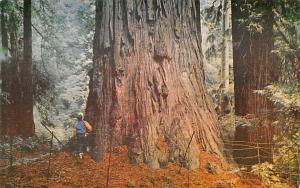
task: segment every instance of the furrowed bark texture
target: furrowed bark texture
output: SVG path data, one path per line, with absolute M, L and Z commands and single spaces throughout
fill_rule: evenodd
M 253 114 L 257 115 L 272 111 L 272 103 L 266 98 L 253 93 L 256 90 L 263 89 L 263 88 L 277 79 L 276 72 L 276 64 L 272 52 L 274 43 L 273 38 L 273 22 L 274 20 L 272 12 L 272 1 L 262 0 L 255 3 L 252 1 L 245 1 L 233 0 L 232 6 L 233 14 L 233 41 L 234 45 L 233 50 L 235 92 L 235 110 L 237 115 Z M 250 32 L 247 27 L 247 19 L 249 19 L 250 11 L 245 9 L 241 10 L 245 4 L 252 4 L 258 8 L 263 10 L 263 16 L 260 23 L 263 29 L 261 32 Z
M 156 0 L 134 1 L 106 0 L 97 2 L 96 15 L 96 24 L 94 42 L 94 58 L 93 69 L 91 73 L 90 92 L 88 99 L 87 114 L 88 119 L 92 122 L 95 128 L 95 137 L 94 158 L 98 161 L 102 159 L 108 144 L 109 135 L 113 134 L 113 139 L 125 143 L 129 149 L 129 157 L 131 162 L 138 163 L 144 162 L 154 169 L 164 166 L 169 160 L 193 169 L 199 167 L 199 147 L 222 156 L 222 147 L 217 119 L 213 108 L 211 99 L 207 94 L 205 88 L 201 47 L 200 18 L 200 6 L 198 1 L 189 0 L 185 1 L 177 0 Z M 196 134 L 187 150 L 188 144 L 194 130 Z M 188 160 L 183 156 L 189 156 Z

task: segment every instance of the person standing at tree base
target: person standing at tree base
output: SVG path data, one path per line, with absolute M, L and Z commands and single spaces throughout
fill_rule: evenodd
M 83 117 L 83 113 L 79 113 L 77 116 L 77 122 L 74 129 L 74 133 L 76 133 L 76 154 L 81 160 L 83 157 L 83 153 L 86 151 L 90 152 L 89 151 L 90 146 L 89 141 L 91 136 L 90 134 L 92 131 L 92 126 L 86 121 L 84 121 Z

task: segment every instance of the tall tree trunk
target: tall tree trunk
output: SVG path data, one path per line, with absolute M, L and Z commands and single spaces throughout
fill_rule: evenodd
M 227 1 L 225 0 L 223 0 L 219 3 L 222 3 L 222 21 L 221 25 L 222 29 L 221 28 L 222 36 L 222 41 L 221 45 L 222 45 L 221 55 L 221 59 L 220 76 L 220 93 L 219 100 L 221 104 L 220 107 L 220 114 L 224 114 L 225 109 L 225 105 L 223 106 L 222 104 L 224 96 L 226 86 L 224 85 L 227 83 L 226 80 L 226 75 L 225 71 L 226 67 L 226 59 L 225 52 L 226 48 L 225 44 L 226 36 L 225 30 L 226 32 L 226 7 Z
M 23 54 L 23 61 L 20 65 L 21 75 L 21 91 L 22 93 L 20 109 L 21 114 L 20 119 L 22 123 L 21 127 L 20 128 L 20 134 L 26 136 L 30 136 L 34 134 L 34 130 L 35 128 L 33 120 L 33 95 L 32 72 L 32 40 L 31 17 L 31 0 L 24 0 L 24 18 L 23 16 L 24 22 L 24 42 L 23 47 L 24 45 Z
M 231 0 L 222 0 L 222 45 L 221 62 L 220 87 L 221 91 L 220 96 L 219 102 L 220 100 L 220 113 L 223 114 L 227 114 L 231 112 L 232 110 L 231 103 L 230 101 L 234 102 L 233 101 L 233 96 L 231 96 L 231 93 L 234 93 L 232 85 L 233 83 L 233 75 L 231 71 L 231 70 L 233 66 L 232 54 L 232 50 L 231 19 Z
M 253 114 L 263 120 L 260 124 L 251 126 L 247 131 L 244 126 L 238 126 L 236 130 L 236 141 L 242 141 L 255 142 L 272 143 L 273 140 L 274 130 L 270 121 L 272 117 L 271 114 L 273 109 L 272 102 L 267 99 L 267 98 L 254 93 L 254 91 L 262 89 L 273 82 L 277 80 L 276 65 L 272 52 L 274 43 L 273 28 L 274 17 L 272 11 L 273 5 L 273 1 L 267 0 L 249 0 L 243 1 L 237 0 L 233 0 L 232 6 L 233 14 L 233 48 L 235 101 L 235 113 L 238 115 L 242 115 Z M 249 20 L 253 17 L 251 11 L 262 11 L 255 14 L 261 14 L 263 17 L 258 20 L 261 27 L 261 31 L 250 31 L 251 25 L 248 27 Z M 260 162 L 269 161 L 268 160 L 273 157 L 269 155 L 271 148 L 267 149 L 263 148 L 258 151 L 250 151 L 246 154 L 251 155 L 261 154 L 268 157 L 266 158 L 261 158 Z M 238 163 L 253 164 L 257 163 L 260 161 L 252 160 L 246 160 L 248 161 L 239 160 Z M 244 153 L 238 153 L 234 153 L 234 157 L 244 157 Z M 244 135 L 238 133 L 243 132 L 248 133 Z M 250 21 L 257 21 L 257 19 Z
M 182 164 L 190 168 L 199 168 L 199 148 L 216 154 L 222 157 L 222 146 L 216 114 L 213 108 L 211 98 L 207 95 L 205 87 L 201 46 L 200 19 L 200 5 L 199 1 L 190 0 L 156 1 L 147 0 L 143 1 L 97 0 L 96 23 L 94 42 L 94 54 L 93 69 L 91 73 L 90 92 L 88 99 L 87 116 L 95 128 L 95 145 L 92 156 L 98 161 L 102 159 L 107 147 L 109 138 L 112 133 L 114 139 L 120 138 L 128 147 L 130 161 L 137 163 L 144 162 L 153 168 L 158 168 L 170 161 Z M 188 144 L 194 130 L 195 134 L 188 149 Z M 186 160 L 185 156 L 190 156 Z
M 237 115 L 253 114 L 258 115 L 272 110 L 272 103 L 264 97 L 259 96 L 253 93 L 256 90 L 262 89 L 269 84 L 277 79 L 275 72 L 276 68 L 274 58 L 271 52 L 273 49 L 274 42 L 273 31 L 273 22 L 274 20 L 272 12 L 272 1 L 267 0 L 257 1 L 256 4 L 249 0 L 245 1 L 233 0 L 232 6 L 233 16 L 232 15 L 233 23 L 233 41 L 234 45 L 233 50 L 235 92 L 235 110 Z M 261 24 L 263 29 L 261 32 L 251 32 L 249 31 L 245 22 L 249 17 L 251 13 L 248 9 L 241 9 L 247 3 L 260 8 L 258 9 L 263 9 L 263 16 L 261 20 Z M 240 20 L 244 20 L 244 23 L 241 23 Z
M 2 48 L 4 48 L 7 52 L 8 50 L 8 37 L 7 26 L 7 22 L 5 14 L 6 14 L 5 8 L 7 1 L 8 0 L 4 0 L 1 2 L 1 36 Z M 1 78 L 2 82 L 1 89 L 2 95 L 9 92 L 8 89 L 9 89 L 8 78 L 9 75 L 8 70 L 8 61 L 7 59 L 2 62 L 1 63 Z M 6 127 L 5 126 L 8 119 L 6 118 L 7 116 L 7 107 L 6 109 L 7 104 L 5 100 L 1 100 L 1 123 L 0 132 L 1 134 L 5 134 L 6 130 Z
M 13 135 L 18 135 L 20 130 L 21 125 L 22 127 L 22 121 L 21 123 L 19 118 L 20 110 L 20 101 L 21 97 L 20 84 L 19 60 L 18 47 L 18 41 L 17 43 L 18 38 L 17 35 L 16 14 L 14 10 L 12 10 L 9 14 L 9 27 L 10 51 L 11 57 L 9 67 L 7 70 L 9 83 L 9 89 L 8 89 L 10 97 L 10 100 L 6 107 L 7 113 L 6 118 L 7 120 L 4 125 L 6 126 L 6 133 L 4 134 Z
M 10 40 L 11 64 L 10 73 L 11 79 L 10 77 L 11 83 L 11 90 L 10 88 L 11 98 L 13 103 L 18 104 L 20 103 L 21 95 L 20 81 L 19 62 L 18 40 L 17 31 L 18 31 L 16 19 L 16 12 L 13 10 L 12 10 L 9 17 L 9 30 Z M 14 113 L 18 115 L 18 112 Z
M 225 65 L 224 71 L 225 79 L 225 92 L 227 92 L 234 93 L 233 88 L 233 59 L 232 55 L 233 51 L 232 42 L 232 16 L 231 1 L 233 0 L 224 0 L 225 14 L 224 22 L 225 26 L 224 28 L 225 44 L 225 56 L 224 54 L 225 61 L 224 59 Z

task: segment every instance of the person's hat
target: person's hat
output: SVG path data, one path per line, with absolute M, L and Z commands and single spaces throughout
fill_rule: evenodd
M 83 113 L 78 113 L 77 117 L 80 119 L 83 119 Z

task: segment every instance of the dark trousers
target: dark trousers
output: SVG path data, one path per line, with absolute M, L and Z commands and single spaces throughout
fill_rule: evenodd
M 77 143 L 76 152 L 77 154 L 82 153 L 85 151 L 86 145 L 86 141 L 85 134 L 78 133 L 77 136 Z

